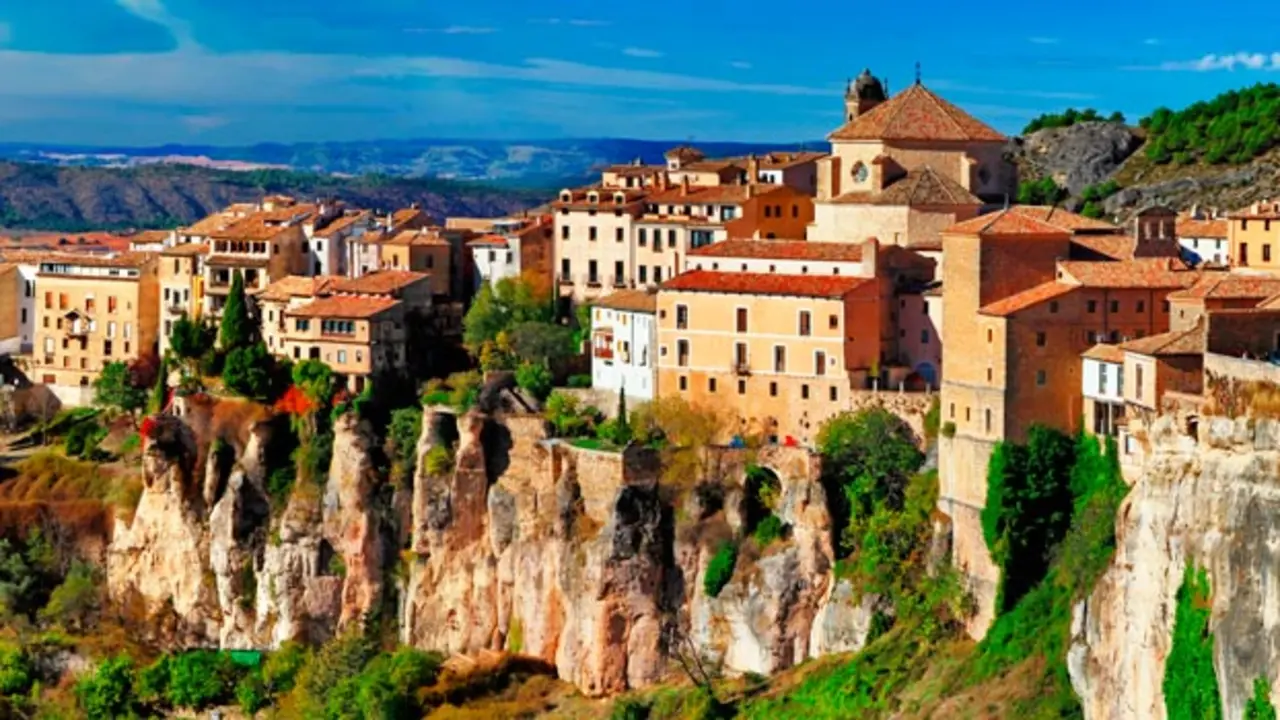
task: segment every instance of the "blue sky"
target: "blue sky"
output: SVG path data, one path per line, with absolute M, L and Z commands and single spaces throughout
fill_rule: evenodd
M 434 137 L 505 139 L 604 136 L 676 139 L 783 141 L 819 139 L 839 122 L 843 80 L 868 66 L 898 90 L 912 81 L 914 62 L 921 62 L 924 83 L 1003 131 L 1016 132 L 1031 116 L 1072 105 L 1139 116 L 1162 104 L 1176 108 L 1231 87 L 1280 79 L 1279 4 L 1233 5 L 1234 22 L 1219 22 L 1200 1 L 1128 2 L 1098 12 L 1072 11 L 1056 5 L 997 0 L 956 13 L 942 0 L 763 2 L 756 0 L 650 0 L 639 4 L 573 0 L 68 0 L 0 1 L 0 140 L 93 144 L 239 143 Z

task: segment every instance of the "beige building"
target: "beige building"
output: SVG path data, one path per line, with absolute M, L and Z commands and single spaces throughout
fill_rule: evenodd
M 180 318 L 185 315 L 191 318 L 200 318 L 204 304 L 204 263 L 209 251 L 207 244 L 187 243 L 165 247 L 159 254 L 158 269 L 160 292 L 160 312 L 161 324 L 159 341 L 161 356 L 168 352 L 174 324 Z
M 160 305 L 158 259 L 151 254 L 132 254 L 111 258 L 81 257 L 57 257 L 41 262 L 37 278 L 37 323 L 32 368 L 33 380 L 50 386 L 64 404 L 81 405 L 92 401 L 92 383 L 107 363 L 119 361 L 129 362 L 145 354 L 156 353 Z
M 1247 209 L 1228 215 L 1228 242 L 1231 253 L 1230 262 L 1233 269 L 1248 273 L 1280 273 L 1280 202 L 1267 201 L 1255 202 Z
M 728 413 L 734 419 L 738 435 L 760 435 L 810 445 L 824 420 L 848 407 L 851 389 L 862 386 L 881 356 L 881 283 L 873 279 L 850 277 L 777 275 L 704 271 L 689 271 L 662 285 L 658 295 L 658 396 L 677 395 Z
M 327 294 L 338 277 L 334 276 L 309 276 L 290 275 L 271 283 L 256 295 L 262 340 L 273 354 L 286 355 L 284 340 L 286 332 L 286 313 Z
M 815 217 L 808 239 L 828 241 L 859 241 L 876 236 L 882 243 L 909 246 L 931 246 L 940 243 L 940 232 L 951 224 L 976 216 L 984 201 L 1004 201 L 1016 188 L 1016 171 L 1004 157 L 1005 137 L 918 83 L 888 100 L 881 82 L 866 71 L 845 91 L 845 124 L 830 134 L 832 153 L 818 163 Z
M 289 275 L 308 274 L 309 268 L 308 257 L 302 248 L 306 238 L 302 225 L 270 219 L 262 215 L 252 215 L 210 235 L 210 249 L 204 268 L 205 313 L 215 317 L 220 315 L 236 273 L 242 274 L 246 294 L 254 295 L 276 279 Z
M 22 337 L 24 323 L 21 316 L 29 311 L 23 303 L 26 290 L 26 284 L 16 263 L 0 263 L 0 354 L 9 355 L 20 354 L 24 345 Z
M 384 270 L 396 270 L 417 272 L 429 275 L 432 292 L 437 295 L 451 296 L 451 286 L 453 275 L 453 245 L 447 235 L 456 235 L 458 243 L 473 234 L 468 231 L 445 231 L 439 228 L 424 228 L 415 230 L 406 230 L 380 244 L 380 268 Z

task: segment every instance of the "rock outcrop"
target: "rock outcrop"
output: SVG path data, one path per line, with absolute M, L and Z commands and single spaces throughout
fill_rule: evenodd
M 1073 683 L 1088 718 L 1096 720 L 1159 719 L 1166 716 L 1162 686 L 1165 662 L 1170 652 L 1177 593 L 1187 564 L 1206 569 L 1212 585 L 1211 629 L 1216 638 L 1214 663 L 1222 695 L 1224 718 L 1240 718 L 1257 677 L 1267 677 L 1273 688 L 1280 685 L 1280 549 L 1280 423 L 1273 420 L 1201 419 L 1196 440 L 1187 434 L 1187 426 L 1172 416 L 1158 419 L 1149 434 L 1153 453 L 1117 517 L 1117 553 L 1110 567 L 1087 600 L 1076 606 L 1069 664 Z
M 1122 123 L 1097 121 L 1077 123 L 1068 127 L 1043 129 L 1010 141 L 1009 156 L 1018 165 L 1021 179 L 1052 177 L 1059 186 L 1068 189 L 1072 195 L 1078 197 L 1086 187 L 1100 183 L 1110 177 L 1141 144 L 1141 139 L 1128 127 Z

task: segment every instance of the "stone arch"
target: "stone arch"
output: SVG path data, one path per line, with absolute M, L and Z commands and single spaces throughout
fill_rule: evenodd
M 749 534 L 754 532 L 761 522 L 778 511 L 782 493 L 782 479 L 778 472 L 766 465 L 750 463 L 745 466 L 744 488 L 742 506 L 743 528 L 745 533 Z

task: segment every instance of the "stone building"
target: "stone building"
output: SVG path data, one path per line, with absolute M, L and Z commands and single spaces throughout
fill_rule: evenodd
M 183 243 L 169 246 L 160 251 L 158 263 L 159 269 L 161 330 L 159 340 L 161 356 L 168 351 L 175 321 L 182 317 L 197 318 L 202 314 L 204 303 L 204 277 L 203 266 L 210 248 L 203 243 Z

